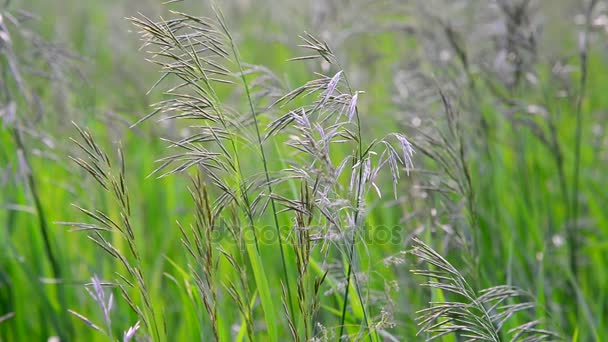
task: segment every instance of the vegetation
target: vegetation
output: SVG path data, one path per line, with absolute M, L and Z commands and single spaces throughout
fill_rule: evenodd
M 602 341 L 608 338 L 608 279 L 602 270 L 608 266 L 608 176 L 608 139 L 605 133 L 608 120 L 608 2 L 593 0 L 543 2 L 534 0 L 328 1 L 239 1 L 99 2 L 23 0 L 0 5 L 0 273 L 0 341 L 42 340 L 57 341 L 289 340 Z

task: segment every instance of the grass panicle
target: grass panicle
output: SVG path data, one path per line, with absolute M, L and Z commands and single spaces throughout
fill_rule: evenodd
M 560 337 L 555 333 L 541 328 L 538 320 L 527 322 L 503 332 L 506 322 L 521 312 L 532 310 L 537 306 L 534 302 L 515 302 L 520 298 L 527 297 L 526 293 L 513 286 L 497 286 L 481 290 L 475 290 L 458 270 L 438 253 L 420 240 L 414 238 L 414 246 L 411 253 L 423 263 L 428 265 L 428 269 L 419 269 L 411 271 L 416 275 L 427 278 L 425 285 L 431 289 L 443 292 L 446 300 L 439 302 L 431 302 L 430 307 L 419 311 L 417 320 L 420 328 L 418 335 L 428 335 L 427 340 L 434 340 L 449 334 L 455 334 L 470 341 L 501 341 L 507 338 L 511 341 L 535 341 L 554 340 Z M 453 301 L 449 300 L 452 296 L 459 299 Z
M 96 209 L 89 209 L 76 205 L 75 206 L 82 214 L 96 223 L 61 222 L 62 224 L 87 233 L 90 240 L 109 255 L 118 261 L 124 271 L 116 271 L 116 285 L 120 290 L 124 299 L 131 307 L 145 327 L 147 334 L 156 340 L 163 340 L 166 336 L 162 315 L 157 312 L 153 305 L 142 267 L 142 255 L 136 232 L 131 220 L 132 213 L 126 178 L 125 156 L 120 148 L 117 149 L 118 162 L 114 164 L 102 146 L 97 143 L 90 131 L 76 126 L 80 136 L 79 140 L 73 139 L 74 143 L 80 147 L 82 157 L 72 156 L 72 160 L 97 181 L 98 185 L 111 195 L 118 210 L 118 216 Z M 109 318 L 108 314 L 111 301 L 106 303 L 102 300 L 105 296 L 99 282 L 94 279 L 92 296 L 104 310 L 104 318 L 109 325 Z M 109 238 L 117 232 L 122 240 L 126 243 L 127 249 L 123 250 L 115 245 L 114 239 Z M 82 319 L 83 315 L 76 315 Z

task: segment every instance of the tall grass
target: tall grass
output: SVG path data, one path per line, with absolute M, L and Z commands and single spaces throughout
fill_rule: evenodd
M 0 228 L 0 341 L 44 339 L 131 340 L 412 340 L 473 341 L 604 340 L 607 278 L 599 270 L 606 265 L 605 161 L 605 55 L 605 2 L 477 1 L 393 1 L 229 2 L 203 5 L 180 1 L 162 5 L 139 2 L 103 4 L 61 0 L 65 21 L 51 22 L 57 9 L 34 0 L 2 7 L 0 129 Z M 58 40 L 80 52 L 82 59 L 47 41 Z M 26 5 L 46 15 L 40 18 L 15 8 Z M 88 72 L 84 80 L 73 70 L 74 62 Z
M 412 149 L 405 137 L 396 133 L 364 145 L 357 105 L 358 93 L 353 92 L 342 71 L 309 82 L 271 103 L 267 110 L 282 110 L 291 103 L 318 93 L 318 98 L 309 105 L 302 105 L 279 116 L 268 124 L 268 131 L 262 136 L 255 106 L 243 64 L 220 11 L 215 9 L 215 19 L 200 18 L 177 12 L 174 19 L 155 22 L 146 17 L 131 19 L 142 31 L 145 49 L 150 49 L 151 60 L 160 66 L 164 76 L 155 85 L 172 82 L 164 93 L 168 99 L 155 104 L 156 110 L 144 119 L 157 115 L 194 122 L 190 127 L 195 133 L 180 140 L 171 142 L 171 146 L 185 151 L 161 159 L 161 165 L 153 173 L 162 177 L 196 168 L 197 174 L 193 195 L 198 214 L 194 240 L 181 228 L 185 247 L 199 263 L 202 273 L 191 270 L 212 326 L 214 336 L 219 339 L 221 334 L 218 322 L 216 273 L 214 250 L 220 250 L 241 279 L 241 290 L 232 284 L 223 284 L 241 310 L 248 336 L 255 336 L 250 321 L 255 314 L 248 304 L 258 296 L 267 325 L 266 336 L 272 340 L 278 339 L 279 320 L 274 305 L 258 236 L 261 227 L 258 221 L 270 204 L 283 272 L 282 285 L 288 325 L 294 339 L 310 339 L 314 334 L 316 300 L 306 288 L 312 249 L 316 244 L 327 250 L 331 242 L 329 234 L 337 234 L 344 241 L 347 270 L 338 336 L 343 335 L 350 290 L 354 290 L 358 298 L 350 301 L 362 311 L 363 329 L 356 333 L 375 335 L 369 324 L 362 290 L 353 271 L 356 236 L 366 227 L 362 224 L 365 192 L 374 187 L 380 195 L 380 190 L 374 182 L 383 166 L 390 166 L 395 185 L 399 176 L 398 164 L 411 168 Z M 141 261 L 129 218 L 130 210 L 124 175 L 125 168 L 121 153 L 119 176 L 111 176 L 109 159 L 87 131 L 80 131 L 84 143 L 78 144 L 91 160 L 73 159 L 118 200 L 122 226 L 100 211 L 80 210 L 103 225 L 70 224 L 82 229 L 96 231 L 92 238 L 101 248 L 122 262 L 130 277 L 119 275 L 123 296 L 137 314 L 152 339 L 164 339 L 159 316 L 152 306 L 145 280 L 138 265 Z M 298 299 L 293 298 L 280 224 L 278 202 L 283 208 L 280 212 L 291 213 L 300 225 L 289 229 L 286 234 L 299 234 L 293 248 L 297 255 L 298 277 Z M 283 138 L 286 131 L 294 131 L 286 144 L 303 156 L 271 178 L 264 145 Z M 239 78 L 250 110 L 249 114 L 241 115 L 220 102 L 216 88 L 225 85 L 232 87 Z M 247 130 L 254 130 L 264 177 L 260 180 L 254 172 L 246 174 L 239 155 L 249 144 Z M 210 241 L 213 237 L 208 233 L 226 224 L 232 225 L 231 237 L 248 265 L 240 265 L 220 241 Z M 296 60 L 321 58 L 337 65 L 337 59 L 326 44 L 307 34 L 304 46 L 316 53 Z M 302 191 L 308 192 L 308 209 L 294 205 L 298 200 L 273 190 L 283 183 L 299 184 Z M 100 235 L 97 231 L 117 229 L 126 241 L 136 264 L 129 263 L 121 250 Z M 353 152 L 335 164 L 331 156 L 334 145 L 354 144 Z M 344 189 L 338 180 L 351 164 L 350 186 Z M 138 304 L 125 290 L 129 287 L 139 289 L 142 304 Z M 300 304 L 300 316 L 293 308 L 293 300 L 313 303 L 313 309 Z M 317 296 L 326 274 L 315 279 L 313 296 Z M 207 182 L 216 196 L 214 200 L 207 198 Z M 392 146 L 388 138 L 394 138 L 402 155 Z M 253 234 L 253 244 L 245 238 L 249 228 Z M 250 289 L 247 279 L 254 279 L 255 290 Z M 236 72 L 230 71 L 230 62 L 235 62 Z M 247 222 L 245 230 L 240 223 L 243 217 Z M 340 92 L 343 85 L 349 92 Z

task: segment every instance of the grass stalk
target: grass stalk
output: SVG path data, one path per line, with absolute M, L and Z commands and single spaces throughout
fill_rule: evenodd
M 356 194 L 356 202 L 353 231 L 350 243 L 347 262 L 348 262 L 348 266 L 346 274 L 346 285 L 343 300 L 343 304 L 340 321 L 340 329 L 338 337 L 338 341 L 341 339 L 344 331 L 351 278 L 353 276 L 357 295 L 362 306 L 365 328 L 370 330 L 370 334 L 368 336 L 370 341 L 372 340 L 372 336 L 367 316 L 356 275 L 353 274 L 353 267 L 355 252 L 355 242 L 356 232 L 359 225 L 359 214 L 361 209 L 363 172 L 363 146 L 362 137 L 360 116 L 357 108 L 355 108 L 355 115 L 357 127 L 358 153 L 357 151 L 358 160 L 355 160 L 355 165 L 359 165 L 358 170 L 358 184 Z M 350 94 L 353 95 L 353 91 L 346 75 L 343 75 Z
M 282 266 L 283 276 L 287 293 L 289 306 L 291 314 L 294 315 L 295 313 L 293 306 L 289 276 L 287 268 L 287 262 L 285 254 L 276 204 L 273 196 L 273 189 L 269 172 L 268 163 L 262 137 L 260 131 L 257 115 L 243 67 L 240 58 L 239 53 L 232 36 L 226 26 L 224 18 L 220 9 L 214 3 L 214 8 L 219 17 L 219 20 L 227 36 L 237 65 L 239 69 L 240 78 L 242 82 L 251 114 L 254 121 L 256 135 L 259 151 L 261 155 L 265 178 L 267 183 L 267 188 L 269 193 L 273 220 L 279 245 Z
M 43 241 L 45 254 L 50 265 L 53 278 L 57 281 L 56 288 L 56 294 L 62 311 L 67 310 L 67 305 L 65 297 L 63 273 L 62 268 L 59 261 L 59 257 L 53 246 L 48 221 L 34 175 L 35 171 L 31 162 L 29 154 L 29 150 L 24 141 L 22 134 L 22 120 L 19 114 L 15 113 L 15 121 L 11 130 L 13 140 L 17 149 L 22 155 L 22 161 L 25 165 L 25 181 L 34 202 L 35 210 L 37 214 L 38 226 Z M 26 109 L 29 110 L 31 103 L 31 97 L 22 78 L 17 62 L 16 57 L 11 49 L 6 46 L 7 52 L 0 51 L 1 55 L 5 55 L 8 63 L 8 71 L 4 68 L 1 69 L 5 77 L 7 73 L 11 74 L 18 86 L 18 93 L 23 99 L 26 105 Z M 70 339 L 73 333 L 71 326 L 68 322 L 66 325 L 57 325 L 59 335 L 64 339 Z M 14 99 L 9 88 L 7 83 L 2 82 L 5 100 L 6 104 L 13 103 Z M 4 28 L 0 25 L 0 29 Z
M 588 73 L 588 66 L 589 34 L 593 10 L 597 4 L 597 0 L 591 0 L 586 10 L 585 17 L 585 27 L 579 39 L 579 59 L 580 67 L 579 92 L 576 103 L 575 113 L 576 117 L 574 155 L 574 168 L 572 198 L 572 215 L 571 222 L 567 230 L 567 236 L 570 246 L 570 256 L 569 263 L 575 280 L 577 279 L 578 271 L 578 265 L 577 260 L 578 256 L 578 243 L 577 233 L 579 214 L 579 198 L 580 180 L 581 158 L 583 116 L 582 109 L 586 93 Z

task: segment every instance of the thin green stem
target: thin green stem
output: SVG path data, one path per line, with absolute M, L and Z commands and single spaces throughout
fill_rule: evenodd
M 573 180 L 572 203 L 572 217 L 571 224 L 567 229 L 567 235 L 570 246 L 570 266 L 575 280 L 577 279 L 578 269 L 577 260 L 578 243 L 575 230 L 576 231 L 579 212 L 579 194 L 581 159 L 582 129 L 583 120 L 582 115 L 582 107 L 584 99 L 586 95 L 586 88 L 588 72 L 588 36 L 590 28 L 590 23 L 593 9 L 598 0 L 591 0 L 586 13 L 586 25 L 582 34 L 582 40 L 579 53 L 580 65 L 580 71 L 579 94 L 576 105 L 575 151 L 574 173 Z
M 341 315 L 340 330 L 338 337 L 339 341 L 344 331 L 346 315 L 346 311 L 348 303 L 349 290 L 351 278 L 353 271 L 353 267 L 355 248 L 355 242 L 356 230 L 359 224 L 359 214 L 361 206 L 363 172 L 362 168 L 363 164 L 363 148 L 360 117 L 357 108 L 355 108 L 355 115 L 357 124 L 358 154 L 358 159 L 355 164 L 359 164 L 358 171 L 358 184 L 356 194 L 356 203 L 353 232 L 350 244 L 350 248 L 348 258 L 348 265 L 346 279 L 346 284 Z M 364 307 L 359 285 L 355 274 L 354 279 L 357 295 L 362 305 L 362 310 L 366 329 L 369 329 L 369 324 L 366 311 Z M 344 78 L 351 95 L 353 95 L 353 91 L 345 74 Z M 371 332 L 368 336 L 371 342 Z
M 26 172 L 26 182 L 33 199 L 38 218 L 38 224 L 42 237 L 44 245 L 44 250 L 50 264 L 53 276 L 58 282 L 56 290 L 58 300 L 62 309 L 67 311 L 67 307 L 64 290 L 62 270 L 56 252 L 53 248 L 49 231 L 49 226 L 35 180 L 33 167 L 29 159 L 29 154 L 21 133 L 21 121 L 18 115 L 12 131 L 13 139 L 18 150 L 22 151 L 23 156 L 23 161 L 28 169 Z M 15 79 L 20 79 L 21 77 L 18 67 L 13 54 L 7 56 L 9 67 L 12 72 Z M 63 337 L 69 339 L 73 333 L 72 326 L 69 324 L 63 327 L 67 330 L 63 332 L 57 324 L 58 332 Z M 19 86 L 20 94 L 28 105 L 30 104 L 30 97 L 25 89 Z M 12 99 L 10 90 L 6 83 L 4 83 L 4 92 L 8 104 Z M 7 70 L 2 67 L 2 73 L 6 76 Z
M 250 201 L 247 192 L 237 148 L 234 137 L 231 135 L 229 140 L 233 153 L 231 157 L 234 161 L 234 169 L 236 173 L 237 181 L 239 188 L 240 194 L 243 200 L 246 213 L 252 228 L 256 249 L 259 254 L 259 246 L 257 234 L 254 228 L 254 222 L 253 215 L 251 211 Z M 213 97 L 213 101 L 210 102 L 211 106 L 218 116 L 223 128 L 228 131 L 228 122 L 224 116 L 223 112 L 218 105 L 221 102 L 214 88 L 211 84 L 210 80 L 205 69 L 199 68 L 200 73 L 204 76 L 202 80 L 210 93 L 209 95 Z M 181 49 L 185 51 L 188 51 L 169 28 L 167 32 L 175 44 Z M 192 57 L 193 59 L 197 59 L 195 50 L 188 52 Z M 205 93 L 208 92 L 204 89 L 199 89 Z M 218 139 L 218 145 L 222 144 Z M 225 149 L 221 145 L 220 148 Z
M 225 26 L 224 30 L 229 40 L 231 48 L 233 54 L 240 73 L 240 77 L 242 81 L 254 123 L 259 150 L 262 160 L 268 192 L 270 200 L 274 223 L 278 240 L 282 264 L 283 274 L 285 281 L 285 285 L 287 289 L 287 300 L 292 317 L 295 313 L 292 301 L 291 289 L 283 243 L 276 205 L 274 198 L 272 197 L 273 189 L 271 182 L 267 159 L 260 130 L 256 112 L 248 85 L 239 55 L 238 51 L 234 43 L 233 38 Z

